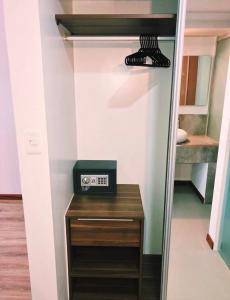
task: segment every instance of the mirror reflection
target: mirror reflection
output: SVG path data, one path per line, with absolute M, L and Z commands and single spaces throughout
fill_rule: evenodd
M 210 79 L 211 71 L 212 57 L 208 55 L 203 55 L 199 56 L 183 56 L 182 75 L 181 84 L 180 101 L 180 105 L 189 105 L 204 106 L 208 104 L 209 93 Z
M 230 38 L 219 39 L 207 48 L 209 37 L 202 37 L 197 44 L 190 42 L 190 50 L 194 45 L 193 51 L 209 51 L 215 53 L 212 72 L 211 56 L 190 56 L 184 57 L 184 64 L 181 95 L 181 102 L 183 99 L 183 105 L 208 105 L 206 113 L 194 113 L 194 106 L 187 107 L 187 113 L 179 114 L 178 131 L 176 151 L 175 181 L 172 213 L 168 281 L 167 300 L 230 300 L 230 236 L 229 232 L 230 218 L 230 146 L 229 141 L 230 131 L 230 99 L 228 95 L 230 86 Z M 201 70 L 209 70 L 207 77 Z M 211 71 L 213 75 L 210 83 L 210 76 Z

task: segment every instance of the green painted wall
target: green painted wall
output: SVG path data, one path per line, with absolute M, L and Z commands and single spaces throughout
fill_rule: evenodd
M 230 38 L 223 40 L 218 42 L 217 47 L 215 62 L 214 69 L 213 80 L 211 89 L 210 102 L 209 118 L 208 127 L 208 135 L 213 138 L 219 141 L 223 109 L 224 99 L 226 84 L 227 73 L 230 53 Z
M 152 0 L 152 9 L 153 13 L 176 13 L 177 11 L 178 0 Z

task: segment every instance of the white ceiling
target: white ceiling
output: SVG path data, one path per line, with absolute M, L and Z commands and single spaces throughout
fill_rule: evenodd
M 225 12 L 230 12 L 230 0 L 187 0 L 187 11 L 192 12 L 206 12 L 204 13 L 213 12 L 222 12 L 227 13 Z
M 214 36 L 218 38 L 218 40 L 219 40 L 230 37 L 230 29 L 222 28 L 210 28 L 206 29 L 200 28 L 186 28 L 185 32 L 185 36 L 205 37 L 212 37 Z
M 186 28 L 186 36 L 216 36 L 219 38 L 225 38 L 230 36 L 230 0 L 187 0 L 187 5 Z

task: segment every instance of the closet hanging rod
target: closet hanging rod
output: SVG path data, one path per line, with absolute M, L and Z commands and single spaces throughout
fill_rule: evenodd
M 126 42 L 135 41 L 139 41 L 140 36 L 66 36 L 64 39 L 68 41 L 128 41 Z M 158 41 L 175 41 L 175 37 L 171 36 L 167 37 L 161 36 L 159 38 L 158 36 Z

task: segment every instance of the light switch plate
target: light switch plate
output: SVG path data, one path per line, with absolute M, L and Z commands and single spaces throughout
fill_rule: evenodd
M 26 131 L 25 134 L 25 149 L 27 154 L 41 154 L 42 151 L 41 146 L 41 137 L 39 132 L 35 131 Z

